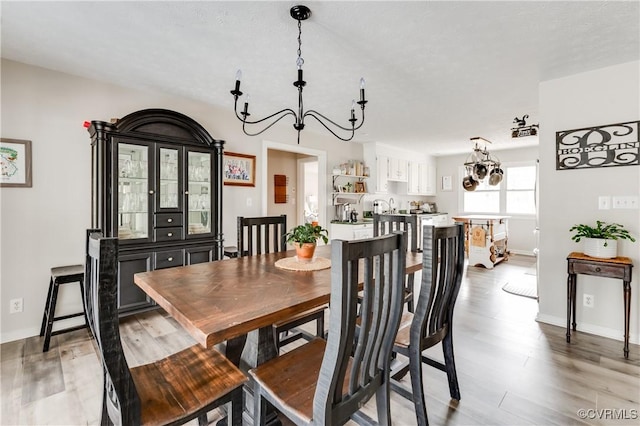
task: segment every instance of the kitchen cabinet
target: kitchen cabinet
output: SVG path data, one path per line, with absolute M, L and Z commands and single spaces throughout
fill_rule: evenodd
M 363 154 L 365 163 L 371 165 L 370 170 L 371 181 L 375 183 L 375 189 L 370 192 L 383 193 L 405 191 L 404 186 L 394 184 L 394 182 L 407 182 L 407 193 L 413 195 L 435 195 L 435 163 L 432 157 L 422 152 L 405 150 L 373 142 L 363 144 Z M 424 164 L 420 167 L 416 164 Z
M 337 223 L 331 223 L 330 228 L 330 233 L 329 235 L 330 239 L 353 240 L 368 238 L 373 238 L 373 222 L 368 222 L 366 223 L 358 222 L 353 224 Z
M 378 156 L 375 161 L 377 177 L 376 182 L 376 192 L 386 193 L 388 190 L 388 173 L 389 161 L 388 157 L 382 156 Z
M 435 166 L 433 161 L 428 161 L 424 162 L 420 161 L 410 161 L 408 168 L 409 172 L 408 177 L 407 194 L 412 195 L 427 195 L 432 196 L 436 194 L 435 186 L 436 188 L 435 181 L 436 179 Z
M 470 265 L 474 266 L 481 265 L 491 270 L 497 264 L 508 259 L 509 255 L 507 243 L 508 241 L 508 220 L 509 216 L 491 215 L 466 215 L 453 217 L 454 220 L 465 224 L 465 249 Z
M 222 158 L 224 141 L 213 139 L 204 128 L 188 117 L 173 111 L 158 109 L 137 111 L 111 123 L 93 120 L 88 129 L 91 136 L 92 152 L 92 227 L 101 229 L 105 236 L 119 238 L 119 306 L 120 314 L 137 312 L 154 306 L 154 302 L 133 283 L 134 273 L 221 259 L 223 248 L 221 207 L 222 197 Z
M 388 170 L 387 175 L 388 180 L 402 182 L 407 182 L 408 174 L 407 169 L 408 161 L 403 159 L 391 157 L 387 159 L 389 165 L 387 169 Z

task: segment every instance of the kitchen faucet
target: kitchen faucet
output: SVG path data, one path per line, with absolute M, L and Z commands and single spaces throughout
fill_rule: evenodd
M 395 213 L 395 208 L 394 206 L 395 202 L 393 197 L 390 197 L 389 202 L 389 207 L 390 213 Z
M 373 202 L 375 207 L 378 204 L 376 203 L 382 202 L 386 203 L 388 208 L 387 212 L 390 212 L 391 208 L 389 202 L 383 199 L 375 199 Z M 384 213 L 384 210 L 383 212 L 380 213 Z

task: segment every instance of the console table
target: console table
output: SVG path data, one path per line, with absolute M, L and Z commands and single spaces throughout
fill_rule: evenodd
M 591 275 L 600 277 L 615 278 L 623 280 L 624 316 L 624 357 L 628 359 L 629 351 L 629 327 L 630 311 L 632 268 L 633 264 L 630 258 L 624 257 L 618 257 L 610 259 L 603 259 L 591 257 L 579 252 L 572 252 L 567 256 L 568 268 L 567 293 L 567 324 L 566 341 L 570 344 L 571 327 L 576 331 L 576 290 L 577 274 Z

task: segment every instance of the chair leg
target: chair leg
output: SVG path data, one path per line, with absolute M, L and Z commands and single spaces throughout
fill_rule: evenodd
M 43 352 L 48 352 L 49 348 L 55 314 L 59 285 L 54 279 L 51 297 L 49 304 L 49 308 L 47 317 L 47 321 L 44 334 L 45 338 L 43 346 Z
M 244 391 L 242 387 L 238 388 L 232 396 L 231 403 L 231 409 L 229 414 L 231 415 L 231 419 L 227 419 L 227 424 L 231 426 L 242 426 L 243 422 L 244 396 Z
M 445 365 L 445 369 L 448 379 L 450 391 L 450 395 L 453 399 L 458 400 L 461 398 L 460 393 L 456 370 L 455 363 L 451 329 L 450 328 L 442 343 Z
M 44 336 L 46 326 L 47 322 L 47 317 L 50 310 L 51 304 L 51 299 L 53 287 L 53 279 L 51 276 L 48 292 L 47 298 L 45 303 L 45 307 L 39 336 Z
M 321 316 L 317 319 L 316 324 L 316 336 L 323 339 L 325 338 L 324 331 L 324 311 Z
M 406 291 L 410 292 L 409 294 L 411 295 L 407 301 L 407 306 L 408 312 L 413 313 L 414 313 L 414 285 L 415 273 L 412 273 L 407 276 L 406 281 Z
M 377 390 L 376 395 L 376 404 L 378 416 L 378 424 L 382 426 L 391 426 L 390 399 L 390 390 L 389 379 L 387 378 L 382 386 Z
M 428 422 L 422 376 L 422 360 L 420 350 L 415 348 L 410 348 L 409 354 L 410 362 L 410 376 L 413 398 L 418 426 L 427 426 Z
M 206 413 L 199 416 L 198 417 L 198 425 L 201 426 L 207 426 L 209 422 L 208 423 L 208 418 Z
M 260 392 L 260 385 L 256 384 L 254 388 L 254 426 L 266 426 L 266 400 L 262 396 Z

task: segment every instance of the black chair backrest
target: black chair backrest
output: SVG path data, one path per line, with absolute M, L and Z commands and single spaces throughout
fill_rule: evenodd
M 389 386 L 391 352 L 402 314 L 404 280 L 406 257 L 406 235 L 402 232 L 395 232 L 389 235 L 362 240 L 348 241 L 332 240 L 331 291 L 329 329 L 327 342 L 314 398 L 313 420 L 315 424 L 343 424 L 382 386 Z M 359 283 L 363 283 L 363 296 L 360 320 L 357 325 Z M 347 394 L 342 393 L 345 376 L 349 378 Z
M 374 236 L 384 235 L 397 230 L 407 231 L 408 247 L 412 252 L 416 252 L 418 249 L 418 217 L 415 215 L 402 215 L 380 214 L 374 214 Z
M 103 408 L 107 413 L 113 424 L 129 425 L 140 423 L 140 401 L 123 350 L 120 338 L 117 302 L 118 295 L 117 280 L 118 266 L 117 262 L 118 252 L 118 238 L 104 238 L 99 230 L 93 229 L 87 231 L 85 274 L 85 307 L 91 330 L 98 346 L 98 354 L 103 365 L 104 385 Z
M 455 225 L 443 227 L 423 226 L 423 256 L 422 279 L 419 297 L 411 327 L 411 343 L 421 341 L 420 347 L 424 349 L 433 346 L 444 338 L 452 322 L 454 306 L 460 289 L 464 268 L 464 235 L 463 224 L 457 222 Z
M 244 256 L 274 252 L 286 251 L 286 242 L 284 236 L 287 230 L 286 225 L 286 215 L 278 216 L 256 217 L 246 218 L 248 217 L 237 217 L 237 238 L 238 256 Z

